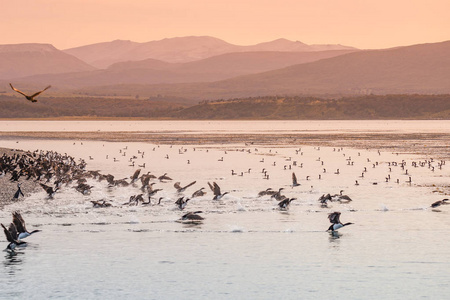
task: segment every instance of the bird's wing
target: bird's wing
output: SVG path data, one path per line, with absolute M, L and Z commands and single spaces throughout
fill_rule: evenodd
M 14 242 L 14 240 L 11 235 L 11 234 L 7 228 L 2 224 L 0 225 L 3 227 L 4 231 L 6 237 L 8 242 Z
M 221 195 L 221 193 L 220 188 L 216 182 L 213 182 L 214 186 L 214 190 L 213 190 L 215 195 Z
M 27 95 L 21 91 L 13 87 L 11 83 L 10 84 L 11 88 L 15 91 L 23 95 L 23 96 L 28 97 L 28 95 Z
M 18 212 L 14 212 L 13 215 L 13 222 L 16 228 L 19 233 L 26 232 L 25 223 L 20 213 Z
M 42 183 L 40 183 L 41 187 L 48 193 L 52 193 L 53 192 L 53 188 Z
M 298 183 L 297 184 L 297 179 L 295 174 L 293 171 L 292 176 L 293 185 L 297 185 Z
M 14 241 L 18 239 L 18 233 L 15 225 L 13 224 L 15 223 L 10 223 L 8 230 L 11 236 Z
M 36 94 L 34 94 L 29 97 L 33 98 L 37 96 L 46 90 L 51 87 L 50 85 L 48 86 L 44 89 L 40 91 L 35 93 Z
M 213 185 L 209 182 L 207 182 L 209 187 L 210 187 L 211 191 L 214 192 L 214 188 Z
M 335 212 L 331 213 L 328 216 L 328 217 L 330 221 L 330 223 L 336 224 L 334 223 L 339 223 L 339 214 L 341 213 Z
M 132 176 L 132 177 L 129 178 L 133 179 L 137 179 L 141 171 L 141 169 L 137 169 Z
M 195 181 L 192 182 L 184 187 L 184 189 L 185 189 L 195 184 L 197 182 Z

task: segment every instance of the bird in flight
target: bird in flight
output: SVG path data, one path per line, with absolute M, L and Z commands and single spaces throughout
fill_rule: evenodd
M 34 98 L 36 97 L 43 92 L 51 87 L 50 85 L 48 86 L 44 89 L 31 95 L 28 95 L 17 89 L 13 87 L 11 83 L 10 84 L 11 88 L 15 91 L 23 95 L 28 100 L 32 102 L 36 102 L 38 101 Z

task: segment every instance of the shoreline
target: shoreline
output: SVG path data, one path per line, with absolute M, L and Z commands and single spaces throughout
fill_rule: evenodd
M 40 132 L 22 131 L 20 132 L 0 132 L 0 139 L 11 140 L 18 140 L 22 139 L 35 140 L 45 139 L 56 140 L 84 140 L 114 142 L 135 142 L 159 144 L 192 145 L 223 145 L 240 144 L 268 146 L 300 146 L 304 145 L 313 146 L 348 147 L 363 149 L 372 149 L 429 156 L 435 159 L 450 160 L 450 134 L 446 133 L 306 133 L 265 133 L 261 134 L 239 133 L 220 133 L 190 134 L 167 132 L 144 132 L 140 131 L 130 132 L 116 131 L 112 132 Z

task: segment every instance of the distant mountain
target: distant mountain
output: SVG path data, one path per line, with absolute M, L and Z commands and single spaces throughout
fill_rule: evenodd
M 176 63 L 181 63 L 199 60 L 227 53 L 263 51 L 302 52 L 311 51 L 338 50 L 356 50 L 355 48 L 338 45 L 317 45 L 309 46 L 300 42 L 294 42 L 284 39 L 280 39 L 270 42 L 247 46 L 234 45 L 213 37 L 205 36 L 191 36 L 187 37 L 167 38 L 162 40 L 140 43 L 118 40 L 110 42 L 88 45 L 64 50 L 65 52 L 74 56 L 98 68 L 105 68 L 116 62 L 145 60 L 150 58 L 167 62 Z
M 23 78 L 19 81 L 27 84 L 36 83 L 45 84 L 49 82 L 60 88 L 77 88 L 95 85 L 136 84 L 147 84 L 209 82 L 221 80 L 243 75 L 253 74 L 286 67 L 292 65 L 315 61 L 348 53 L 355 50 L 343 50 L 339 51 L 301 52 L 248 52 L 224 54 L 188 63 L 169 63 L 153 59 L 138 61 L 121 62 L 112 65 L 105 70 L 100 70 L 62 74 L 48 74 Z
M 95 68 L 77 58 L 57 49 L 49 44 L 39 44 L 31 43 L 29 44 L 0 45 L 0 79 L 9 79 L 40 74 L 48 74 L 87 71 L 94 70 Z
M 147 95 L 157 95 L 186 97 L 196 101 L 204 99 L 220 99 L 266 95 L 331 94 L 349 95 L 354 94 L 389 94 L 416 93 L 431 94 L 450 93 L 450 41 L 439 43 L 425 44 L 382 50 L 359 51 L 313 62 L 295 65 L 280 69 L 252 75 L 241 76 L 225 80 L 207 83 L 148 85 L 93 87 L 89 89 L 83 89 L 83 92 L 101 94 L 105 92 L 119 94 L 127 94 L 132 89 L 134 94 Z

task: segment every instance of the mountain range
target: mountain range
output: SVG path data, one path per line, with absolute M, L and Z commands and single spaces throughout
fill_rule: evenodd
M 64 50 L 64 52 L 74 56 L 97 68 L 105 68 L 117 62 L 128 61 L 138 61 L 150 58 L 167 62 L 176 63 L 182 63 L 199 60 L 227 53 L 272 51 L 293 52 L 327 51 L 332 50 L 357 50 L 353 47 L 338 45 L 307 45 L 298 41 L 290 41 L 286 39 L 278 39 L 273 41 L 247 46 L 234 45 L 213 37 L 205 36 L 191 36 L 185 37 L 169 38 L 157 41 L 152 41 L 144 43 L 139 43 L 130 41 L 118 40 L 110 42 L 93 44 Z
M 340 45 L 308 45 L 282 39 L 250 46 L 237 46 L 212 37 L 184 37 L 141 43 L 126 41 L 115 41 L 84 46 L 61 51 L 49 44 L 32 44 L 0 45 L 0 89 L 12 93 L 7 83 L 12 82 L 21 89 L 41 87 L 48 84 L 54 86 L 45 95 L 72 94 L 133 97 L 138 95 L 142 98 L 159 96 L 183 98 L 191 101 L 272 95 L 335 95 L 413 93 L 435 94 L 450 93 L 450 41 L 376 50 L 362 50 Z

